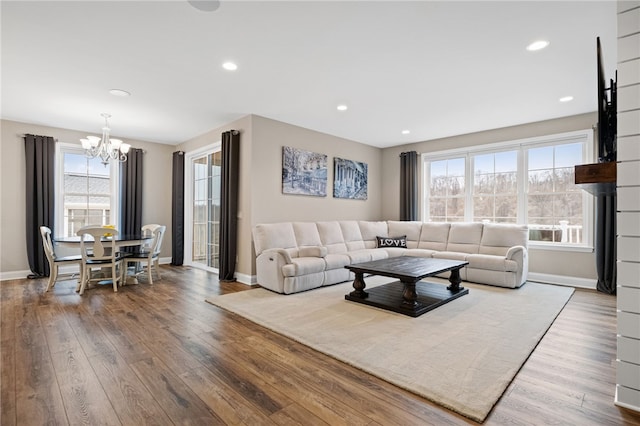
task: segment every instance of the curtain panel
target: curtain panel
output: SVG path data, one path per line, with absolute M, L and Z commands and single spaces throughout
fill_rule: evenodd
M 416 151 L 402 152 L 400 156 L 400 221 L 413 221 L 418 220 L 418 155 Z
M 47 226 L 53 230 L 54 226 L 55 192 L 54 182 L 55 178 L 55 140 L 51 137 L 28 134 L 24 136 L 26 160 L 26 186 L 25 190 L 26 200 L 26 240 L 28 261 L 31 273 L 27 278 L 39 278 L 50 274 L 49 265 L 44 252 L 39 226 Z
M 235 281 L 235 273 L 237 250 L 237 223 L 238 201 L 239 192 L 238 187 L 240 142 L 240 132 L 233 130 L 222 133 L 222 154 L 221 177 L 221 211 L 220 234 L 220 254 L 219 277 L 219 281 Z
M 617 283 L 616 268 L 616 205 L 616 193 L 612 194 L 601 194 L 596 196 L 595 238 L 596 272 L 597 270 L 597 290 L 604 293 L 611 294 L 616 294 Z
M 185 160 L 183 151 L 178 151 L 173 153 L 172 174 L 172 258 L 171 265 L 179 266 L 183 264 L 184 258 L 184 206 L 185 202 L 184 185 L 184 174 Z
M 143 150 L 132 148 L 127 155 L 127 161 L 120 163 L 120 221 L 119 230 L 121 235 L 137 235 L 141 233 L 142 222 L 143 170 Z M 128 251 L 133 252 L 137 250 L 137 247 L 123 247 L 121 251 Z

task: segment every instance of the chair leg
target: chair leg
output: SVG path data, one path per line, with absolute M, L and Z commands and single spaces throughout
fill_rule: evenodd
M 79 263 L 79 277 L 77 282 L 76 289 L 75 291 L 78 292 L 80 291 L 81 284 L 82 282 L 84 266 L 83 263 Z
M 50 288 L 54 287 L 57 276 L 57 266 L 54 262 L 54 264 L 50 264 L 50 275 L 48 279 L 48 283 L 45 292 L 48 292 Z
M 112 273 L 111 275 L 113 284 L 114 292 L 117 292 L 118 290 L 117 286 L 118 288 L 119 277 L 116 272 L 117 272 L 117 264 L 115 261 L 112 265 Z
M 79 291 L 79 295 L 82 295 L 85 289 L 86 285 L 87 275 L 91 276 L 90 275 L 91 273 L 91 269 L 88 265 L 84 265 L 81 269 L 81 281 Z
M 149 280 L 149 284 L 152 285 L 153 285 L 152 268 L 152 259 L 149 259 L 147 263 L 147 272 Z

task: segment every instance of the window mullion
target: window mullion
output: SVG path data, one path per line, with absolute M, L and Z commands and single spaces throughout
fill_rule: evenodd
M 466 154 L 465 169 L 465 221 L 469 222 L 473 221 L 473 179 L 474 181 L 473 172 L 473 156 L 470 154 Z

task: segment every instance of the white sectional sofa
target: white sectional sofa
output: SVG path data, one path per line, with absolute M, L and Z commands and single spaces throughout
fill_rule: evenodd
M 353 274 L 343 266 L 347 265 L 398 256 L 410 256 L 465 260 L 470 263 L 460 271 L 462 280 L 510 288 L 520 287 L 526 281 L 528 272 L 528 227 L 524 225 L 481 223 L 451 223 L 391 221 L 326 221 L 322 222 L 290 222 L 259 224 L 254 227 L 253 236 L 256 258 L 257 281 L 261 286 L 279 293 L 290 294 L 354 279 Z M 406 247 L 378 247 L 378 237 L 399 237 L 405 236 Z M 402 245 L 402 239 L 392 241 Z

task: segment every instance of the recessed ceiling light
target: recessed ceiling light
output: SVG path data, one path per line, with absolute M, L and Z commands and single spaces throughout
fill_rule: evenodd
M 201 11 L 210 12 L 217 10 L 220 6 L 220 0 L 188 0 L 188 3 L 195 8 Z
M 237 70 L 238 66 L 235 63 L 231 62 L 224 62 L 222 66 L 223 68 L 229 71 L 233 71 Z
M 549 44 L 549 42 L 545 40 L 538 40 L 528 45 L 526 49 L 529 51 L 535 51 L 540 50 L 546 48 Z
M 402 130 L 402 132 L 400 132 L 404 135 L 406 135 L 410 134 L 410 130 Z
M 342 111 L 346 111 L 348 109 L 347 105 L 342 104 L 337 106 L 337 110 Z
M 567 96 L 560 98 L 559 101 L 562 102 L 569 102 L 573 100 L 574 99 L 573 96 Z
M 113 89 L 109 90 L 109 93 L 115 96 L 123 97 L 127 97 L 130 96 L 130 93 L 124 90 L 118 89 Z

